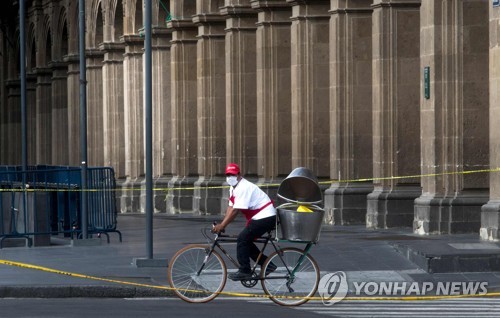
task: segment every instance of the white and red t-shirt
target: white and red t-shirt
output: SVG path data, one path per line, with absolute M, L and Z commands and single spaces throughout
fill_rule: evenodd
M 235 209 L 241 210 L 246 216 L 248 221 L 251 219 L 256 220 L 277 215 L 276 211 L 269 196 L 256 185 L 243 178 L 242 178 L 235 187 L 230 187 L 230 191 L 229 206 L 231 206 Z

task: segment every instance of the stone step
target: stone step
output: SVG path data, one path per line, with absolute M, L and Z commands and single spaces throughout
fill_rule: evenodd
M 459 242 L 429 241 L 419 241 L 415 242 L 392 242 L 391 244 L 395 249 L 409 260 L 421 268 L 429 273 L 446 273 L 469 272 L 491 272 L 500 271 L 500 246 L 498 243 L 482 242 Z

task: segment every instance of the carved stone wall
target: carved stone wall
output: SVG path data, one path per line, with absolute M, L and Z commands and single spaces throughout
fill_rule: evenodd
M 498 109 L 500 62 L 498 26 L 500 9 L 489 1 L 349 0 L 163 0 L 153 1 L 153 137 L 154 209 L 159 213 L 218 214 L 227 207 L 227 189 L 222 171 L 228 162 L 239 162 L 245 177 L 262 184 L 274 199 L 279 182 L 296 166 L 308 166 L 319 178 L 326 197 L 327 222 L 338 224 L 364 224 L 371 228 L 412 227 L 419 234 L 470 232 L 481 233 L 482 239 L 497 240 L 500 226 L 500 180 L 497 173 L 467 173 L 463 171 L 496 168 L 499 164 L 499 134 L 495 128 Z M 87 0 L 86 43 L 89 165 L 112 165 L 118 179 L 120 212 L 144 212 L 145 139 L 144 128 L 144 41 L 143 0 Z M 80 165 L 80 94 L 78 40 L 78 2 L 63 0 L 27 1 L 27 60 L 28 152 L 29 164 Z M 0 165 L 21 164 L 19 54 L 17 26 L 14 21 L 0 31 Z M 9 1 L 3 5 L 17 11 Z

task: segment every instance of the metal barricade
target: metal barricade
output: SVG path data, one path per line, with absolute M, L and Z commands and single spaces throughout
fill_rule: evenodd
M 109 237 L 108 233 L 113 232 L 118 234 L 120 242 L 122 241 L 121 232 L 116 229 L 117 223 L 117 214 L 115 193 L 116 185 L 114 170 L 109 167 L 103 167 L 95 168 L 88 168 L 87 181 L 87 187 L 89 191 L 87 195 L 88 231 L 89 234 L 97 233 L 98 234 L 105 234 L 109 243 Z
M 2 248 L 3 241 L 8 238 L 25 238 L 28 245 L 50 245 L 50 235 L 64 234 L 66 236 L 81 238 L 81 212 L 80 206 L 82 189 L 81 182 L 81 167 L 51 166 L 29 166 L 26 172 L 17 166 L 0 166 L 0 248 Z M 87 183 L 88 199 L 88 235 L 105 234 L 109 243 L 109 232 L 117 233 L 121 243 L 122 239 L 121 232 L 116 229 L 117 223 L 117 213 L 115 197 L 115 190 L 116 186 L 113 169 L 108 167 L 90 167 L 88 171 Z

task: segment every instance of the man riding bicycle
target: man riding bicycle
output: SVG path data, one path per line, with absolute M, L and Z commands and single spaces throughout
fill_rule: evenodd
M 256 262 L 260 251 L 254 242 L 254 239 L 259 237 L 275 228 L 276 222 L 276 211 L 269 196 L 256 185 L 247 180 L 241 176 L 239 166 L 234 163 L 229 163 L 225 169 L 226 181 L 230 185 L 229 204 L 223 221 L 213 227 L 212 232 L 219 233 L 225 229 L 236 217 L 239 211 L 243 213 L 247 220 L 245 228 L 238 234 L 237 245 L 237 258 L 240 266 L 238 272 L 229 274 L 228 277 L 235 281 L 252 279 L 251 271 L 250 258 Z M 276 266 L 273 264 L 269 264 L 266 275 L 275 270 Z M 268 256 L 263 255 L 258 261 L 258 264 L 262 266 Z

